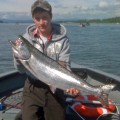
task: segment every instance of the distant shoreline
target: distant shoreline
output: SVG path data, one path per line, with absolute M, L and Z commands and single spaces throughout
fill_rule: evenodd
M 87 24 L 94 23 L 115 23 L 120 24 L 120 17 L 112 17 L 114 18 L 102 19 L 98 19 L 84 20 L 86 19 L 82 20 L 54 20 L 55 22 L 62 23 L 81 23 L 79 24 L 83 23 Z M 31 20 L 12 20 L 6 19 L 2 20 L 1 18 L 0 23 L 17 23 L 15 24 L 24 23 L 33 23 L 33 21 Z

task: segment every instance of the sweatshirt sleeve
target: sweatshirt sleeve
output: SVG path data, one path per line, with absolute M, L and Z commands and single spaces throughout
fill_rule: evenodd
M 70 69 L 70 48 L 69 39 L 66 37 L 63 43 L 59 56 L 59 61 L 62 61 L 66 63 L 67 69 L 71 70 Z

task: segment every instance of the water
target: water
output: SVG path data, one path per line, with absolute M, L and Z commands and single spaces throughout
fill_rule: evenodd
M 89 26 L 84 27 L 80 27 L 79 24 L 64 24 L 67 28 L 69 39 L 70 37 L 71 51 L 71 61 L 83 65 L 93 68 L 101 70 L 107 72 L 117 75 L 120 75 L 120 53 L 119 55 L 120 47 L 120 24 L 92 24 Z M 12 24 L 8 23 L 10 24 L 0 24 L 0 69 L 0 73 L 3 73 L 9 71 L 14 70 L 13 60 L 12 56 L 12 52 L 11 47 L 8 41 L 9 40 L 15 40 L 19 34 L 23 34 L 24 33 L 26 28 L 29 24 Z

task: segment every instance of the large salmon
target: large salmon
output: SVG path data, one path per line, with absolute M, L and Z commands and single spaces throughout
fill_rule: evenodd
M 111 90 L 116 86 L 112 84 L 110 84 L 97 87 L 93 86 L 89 84 L 83 80 L 78 76 L 72 72 L 68 70 L 59 64 L 54 60 L 44 54 L 37 49 L 31 44 L 30 44 L 28 40 L 26 40 L 23 36 L 19 35 L 19 39 L 20 43 L 17 45 L 15 42 L 11 41 L 10 42 L 12 46 L 13 53 L 17 56 L 19 60 L 28 71 L 38 79 L 43 82 L 55 88 L 59 88 L 63 90 L 65 90 L 71 88 L 75 88 L 81 91 L 83 91 L 89 94 L 93 94 L 93 95 L 97 96 L 103 105 L 108 105 L 108 95 Z

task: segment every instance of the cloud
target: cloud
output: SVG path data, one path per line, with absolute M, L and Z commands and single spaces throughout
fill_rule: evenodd
M 0 0 L 0 11 L 5 12 L 29 12 L 30 10 L 31 4 L 32 4 L 34 0 Z
M 109 5 L 110 4 L 106 1 L 102 1 L 99 3 L 99 7 L 103 8 L 104 7 L 108 7 Z
M 55 18 L 82 18 L 80 19 L 89 18 L 100 18 L 116 16 L 120 16 L 120 0 L 48 0 L 51 5 L 52 5 L 53 11 L 53 16 L 55 15 L 54 19 Z M 0 0 L 0 11 L 5 13 L 6 11 L 8 14 L 8 11 L 13 13 L 18 12 L 19 14 L 15 14 L 14 17 L 23 17 L 24 18 L 23 16 L 27 14 L 27 16 L 31 17 L 30 9 L 32 4 L 35 0 Z M 8 15 L 4 14 L 6 15 L 2 15 L 2 17 L 11 17 L 14 15 Z M 20 12 L 22 15 L 20 16 Z
M 115 16 L 115 15 L 120 16 L 120 6 L 119 8 L 120 2 L 117 2 L 120 0 L 73 0 L 75 1 L 71 0 L 72 1 L 68 0 L 62 0 L 64 1 L 59 1 L 57 5 L 54 5 L 53 9 L 55 14 L 58 15 L 60 15 L 64 17 L 62 18 L 67 17 L 73 17 L 71 18 L 77 17 L 78 19 L 78 17 L 82 19 L 82 18 L 86 18 L 90 19 L 95 18 L 105 18 Z
M 27 13 L 23 12 L 0 12 L 0 19 L 24 19 L 22 20 L 26 19 L 30 19 L 31 17 L 31 15 L 26 12 Z
M 55 16 L 60 15 L 64 17 L 62 18 L 66 17 L 75 18 L 75 17 L 79 18 L 77 17 L 82 18 L 87 18 L 88 13 L 87 13 L 91 8 L 92 10 L 92 6 L 90 3 L 89 5 L 85 3 L 87 2 L 80 0 L 79 1 L 77 0 L 72 1 L 74 0 L 69 1 L 71 0 L 63 0 L 65 1 L 60 1 L 56 4 L 53 5 L 53 13 L 57 15 Z

